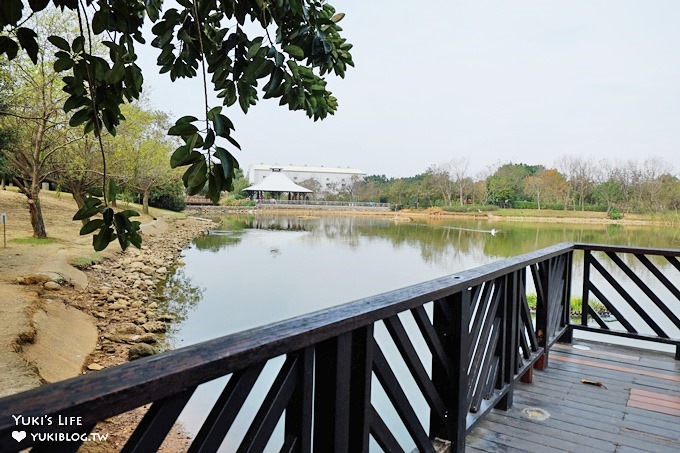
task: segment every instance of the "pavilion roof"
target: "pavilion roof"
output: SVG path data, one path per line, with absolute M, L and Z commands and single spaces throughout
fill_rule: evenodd
M 279 172 L 273 172 L 267 176 L 259 183 L 254 184 L 242 190 L 247 191 L 282 192 L 303 193 L 311 193 L 312 191 L 302 186 L 296 184 L 284 174 Z

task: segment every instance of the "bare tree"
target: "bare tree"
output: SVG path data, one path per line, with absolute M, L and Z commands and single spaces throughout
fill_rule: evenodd
M 593 165 L 584 158 L 575 156 L 564 156 L 557 161 L 557 167 L 562 173 L 566 175 L 571 186 L 572 191 L 578 199 L 578 204 L 574 199 L 574 209 L 578 206 L 581 210 L 585 210 L 585 198 L 589 195 L 593 185 Z

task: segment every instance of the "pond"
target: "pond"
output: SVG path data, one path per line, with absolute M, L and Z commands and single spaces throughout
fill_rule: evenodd
M 170 308 L 180 313 L 180 321 L 173 328 L 169 337 L 171 347 L 176 348 L 277 321 L 428 280 L 565 241 L 675 248 L 680 247 L 680 235 L 676 228 L 586 224 L 493 222 L 472 220 L 422 221 L 397 221 L 390 217 L 331 217 L 259 216 L 224 217 L 221 225 L 208 235 L 196 238 L 183 254 L 186 265 L 169 278 L 166 291 Z M 202 386 L 181 417 L 187 430 L 193 435 L 224 384 L 224 378 L 218 383 Z M 255 410 L 275 371 L 264 374 L 261 388 L 256 388 L 245 410 Z M 232 432 L 247 428 L 248 415 L 237 419 Z M 232 451 L 236 448 L 229 436 L 223 445 L 223 451 Z M 417 409 L 427 414 L 425 402 L 414 402 Z M 377 329 L 376 336 L 385 335 Z

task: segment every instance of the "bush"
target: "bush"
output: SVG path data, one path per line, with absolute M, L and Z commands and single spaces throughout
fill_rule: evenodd
M 153 188 L 149 198 L 149 205 L 157 208 L 166 209 L 178 212 L 182 211 L 186 206 L 184 199 L 184 189 L 181 181 L 171 181 Z
M 161 194 L 154 197 L 150 197 L 149 201 L 149 205 L 155 207 L 169 210 L 179 212 L 185 209 L 186 205 L 183 197 L 169 194 Z
M 613 207 L 607 211 L 607 217 L 612 220 L 619 220 L 623 218 L 623 213 L 620 212 L 617 208 Z

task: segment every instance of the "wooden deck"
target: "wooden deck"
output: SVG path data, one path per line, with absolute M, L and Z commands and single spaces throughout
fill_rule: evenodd
M 551 350 L 549 366 L 543 371 L 534 371 L 532 384 L 518 383 L 515 389 L 513 407 L 508 411 L 494 410 L 467 436 L 466 449 L 470 451 L 527 451 L 543 453 L 547 451 L 650 452 L 680 452 L 680 361 L 674 360 L 673 355 L 632 348 L 578 340 L 574 340 L 574 346 L 587 345 L 591 350 L 582 350 L 566 344 L 556 344 Z M 582 383 L 581 379 L 603 383 L 603 387 Z M 549 418 L 541 421 L 541 416 Z

